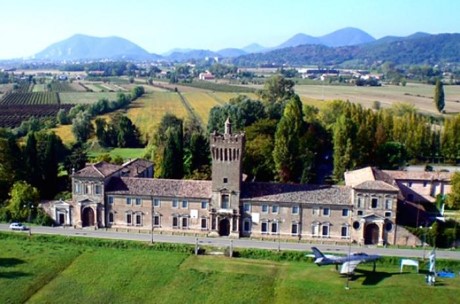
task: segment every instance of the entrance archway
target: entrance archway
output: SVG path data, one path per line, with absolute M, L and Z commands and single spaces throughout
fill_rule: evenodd
M 82 216 L 82 227 L 93 226 L 94 226 L 94 218 L 95 218 L 93 209 L 91 207 L 87 207 L 83 209 Z
M 229 219 L 225 218 L 221 220 L 220 219 L 219 226 L 219 235 L 222 236 L 228 236 L 230 233 L 230 224 Z
M 365 244 L 368 245 L 377 245 L 379 240 L 379 228 L 377 224 L 373 223 L 369 224 L 368 224 L 365 229 Z

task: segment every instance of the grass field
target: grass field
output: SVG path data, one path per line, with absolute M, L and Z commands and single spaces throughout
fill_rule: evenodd
M 188 114 L 181 102 L 177 93 L 169 92 L 156 92 L 154 93 L 146 94 L 132 103 L 127 111 L 127 115 L 139 129 L 144 138 L 148 138 L 156 132 L 157 127 L 163 116 L 167 113 L 173 114 L 180 118 L 186 118 Z
M 79 103 L 88 104 L 94 103 L 103 98 L 107 98 L 109 101 L 116 100 L 118 92 L 63 92 L 59 94 L 61 103 L 66 104 L 81 104 Z
M 417 274 L 412 271 L 400 274 L 397 266 L 378 266 L 376 274 L 371 272 L 370 267 L 360 265 L 355 277 L 349 282 L 350 290 L 345 289 L 346 279 L 338 275 L 333 266 L 320 268 L 310 262 L 279 262 L 208 256 L 196 256 L 185 253 L 165 252 L 146 249 L 123 249 L 96 247 L 79 244 L 44 242 L 33 238 L 0 239 L 0 303 L 198 303 L 435 303 L 457 303 L 460 278 L 448 279 L 439 279 L 434 287 L 427 286 L 424 281 L 424 274 Z
M 113 148 L 115 149 L 111 149 L 103 151 L 95 151 L 89 150 L 88 152 L 88 156 L 90 157 L 94 157 L 105 154 L 109 154 L 111 157 L 118 156 L 124 159 L 125 160 L 137 158 L 141 158 L 143 157 L 145 153 L 145 149 L 143 148 Z

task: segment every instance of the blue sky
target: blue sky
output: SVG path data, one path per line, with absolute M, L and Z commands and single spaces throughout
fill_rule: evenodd
M 383 1 L 367 0 L 184 0 L 122 0 L 80 0 L 76 1 L 56 0 L 11 0 L 1 2 L 0 17 L 0 59 L 16 58 L 33 55 L 53 43 L 67 38 L 77 33 L 101 37 L 118 36 L 128 39 L 152 53 L 162 53 L 174 48 L 194 48 L 216 50 L 229 47 L 243 47 L 255 42 L 265 46 L 276 46 L 298 33 L 320 36 L 345 27 L 358 27 L 376 38 L 391 35 L 404 36 L 420 31 L 434 34 L 460 32 L 460 22 L 457 15 L 460 10 L 460 0 L 387 0 Z

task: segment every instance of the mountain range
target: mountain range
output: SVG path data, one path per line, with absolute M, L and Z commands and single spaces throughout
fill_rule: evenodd
M 320 37 L 315 37 L 301 33 L 295 35 L 284 42 L 274 47 L 265 47 L 255 43 L 242 48 L 228 48 L 216 51 L 187 49 L 174 49 L 167 53 L 160 55 L 150 53 L 139 46 L 123 38 L 117 37 L 109 37 L 101 38 L 78 34 L 64 40 L 51 45 L 34 56 L 34 60 L 55 61 L 98 60 L 166 61 L 184 62 L 194 59 L 199 60 L 216 57 L 224 58 L 226 62 L 248 66 L 273 64 L 278 65 L 287 65 L 322 64 L 333 65 L 356 62 L 367 63 L 377 60 L 393 60 L 397 63 L 428 63 L 437 61 L 460 61 L 457 55 L 460 44 L 460 34 L 446 34 L 432 35 L 425 33 L 418 33 L 405 37 L 388 36 L 377 40 L 367 33 L 359 29 L 348 27 Z

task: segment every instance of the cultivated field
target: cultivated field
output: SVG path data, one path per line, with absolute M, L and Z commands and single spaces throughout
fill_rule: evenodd
M 33 236 L 30 241 L 26 238 L 7 239 L 3 236 L 0 243 L 0 303 L 197 303 L 367 303 L 457 303 L 460 278 L 448 279 L 438 279 L 435 286 L 427 286 L 424 281 L 424 274 L 417 274 L 413 271 L 400 274 L 398 266 L 378 265 L 376 274 L 370 270 L 372 266 L 360 266 L 354 279 L 349 282 L 350 290 L 345 289 L 346 279 L 338 275 L 333 266 L 319 268 L 311 262 L 279 262 L 208 256 L 195 256 L 187 253 L 165 252 L 144 248 L 130 249 L 97 247 L 81 244 L 43 242 Z
M 167 113 L 173 114 L 180 118 L 186 118 L 188 114 L 177 93 L 169 92 L 156 92 L 154 93 L 146 94 L 132 103 L 127 111 L 127 115 L 140 130 L 144 138 L 148 138 L 155 133 L 158 126 L 163 116 Z
M 118 92 L 63 92 L 59 93 L 60 99 L 62 104 L 80 104 L 78 103 L 89 104 L 94 103 L 98 101 L 103 98 L 107 98 L 109 101 L 116 100 Z
M 409 103 L 413 105 L 420 111 L 425 113 L 438 114 L 433 102 L 434 86 L 430 85 L 408 83 L 406 86 L 356 87 L 358 86 L 339 86 L 317 85 L 296 85 L 295 90 L 303 99 L 308 100 L 314 99 L 319 100 L 336 100 L 334 99 L 348 100 L 351 102 L 360 103 L 366 107 L 371 108 L 374 101 L 379 101 L 382 107 L 388 107 L 397 102 Z M 446 101 L 446 105 L 445 109 L 447 113 L 460 113 L 460 86 L 446 86 L 444 88 Z

